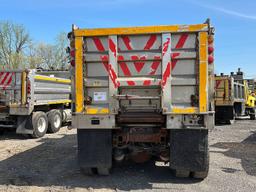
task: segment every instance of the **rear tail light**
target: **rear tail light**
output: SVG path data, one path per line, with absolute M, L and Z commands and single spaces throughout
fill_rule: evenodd
M 211 64 L 214 62 L 214 46 L 213 43 L 214 45 L 214 40 L 213 35 L 209 35 L 208 38 L 208 63 Z
M 208 63 L 211 64 L 214 62 L 214 57 L 211 55 L 209 55 L 208 58 Z
M 209 54 L 213 53 L 214 49 L 213 47 L 209 46 L 208 48 L 208 52 Z
M 71 32 L 69 36 L 70 44 L 70 50 L 69 48 L 70 52 L 69 51 L 70 58 L 70 62 L 71 66 L 75 67 L 75 43 L 74 38 Z
M 29 79 L 27 79 L 27 95 L 28 97 L 31 93 L 31 83 Z
M 75 64 L 75 60 L 74 59 L 70 61 L 71 66 L 73 66 L 74 68 Z
M 73 48 L 70 52 L 70 55 L 73 59 L 75 56 L 75 50 Z
M 73 66 L 74 68 L 75 64 L 75 49 L 73 48 L 71 48 L 70 55 L 70 62 L 71 66 Z

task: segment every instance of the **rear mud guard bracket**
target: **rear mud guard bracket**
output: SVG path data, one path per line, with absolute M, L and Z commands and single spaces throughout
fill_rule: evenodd
M 17 119 L 17 126 L 16 133 L 19 134 L 33 134 L 33 128 L 30 126 L 28 125 L 32 125 L 31 120 L 32 122 L 31 116 L 18 116 Z

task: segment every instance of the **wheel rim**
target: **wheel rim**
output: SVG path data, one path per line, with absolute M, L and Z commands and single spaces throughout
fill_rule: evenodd
M 54 118 L 54 127 L 58 128 L 61 124 L 60 116 L 59 115 L 55 115 Z
M 41 133 L 43 133 L 46 129 L 46 121 L 44 117 L 40 117 L 38 120 L 38 124 L 37 122 L 38 127 L 38 131 Z

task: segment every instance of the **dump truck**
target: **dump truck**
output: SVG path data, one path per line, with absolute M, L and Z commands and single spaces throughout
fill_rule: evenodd
M 214 30 L 209 21 L 203 24 L 114 28 L 80 29 L 76 25 L 68 35 L 70 42 L 70 56 L 72 83 L 72 95 L 74 106 L 72 110 L 72 127 L 77 129 L 78 151 L 78 160 L 81 170 L 86 174 L 108 175 L 114 161 L 120 163 L 125 160 L 131 160 L 140 163 L 150 160 L 161 161 L 169 164 L 169 168 L 175 171 L 176 177 L 187 177 L 191 175 L 196 178 L 204 178 L 208 175 L 209 163 L 208 140 L 208 130 L 214 127 L 214 50 L 213 46 L 214 36 Z
M 244 79 L 245 90 L 246 102 L 245 106 L 246 106 L 245 110 L 245 114 L 250 117 L 251 120 L 255 120 L 256 118 L 256 103 L 255 86 L 254 79 L 246 79 L 245 81 Z
M 241 116 L 245 115 L 245 102 L 246 104 L 245 87 L 243 81 L 238 82 L 234 80 L 234 78 L 233 74 L 229 75 L 224 75 L 223 73 L 218 76 L 217 74 L 215 77 L 215 119 L 216 123 L 232 124 L 234 122 L 235 118 Z
M 241 70 L 239 67 L 237 73 L 231 72 L 229 76 L 222 73 L 218 76 L 217 74 L 215 77 L 215 119 L 216 123 L 221 123 L 232 124 L 235 119 L 240 119 L 246 117 L 250 117 L 251 120 L 255 119 L 255 115 L 256 107 L 255 102 L 256 100 L 254 92 L 255 87 L 254 86 L 254 81 L 251 79 L 245 79 L 244 74 Z
M 248 84 L 248 88 L 251 93 L 255 94 L 256 92 L 256 79 L 244 79 L 246 80 Z
M 28 69 L 24 70 L 0 70 L 0 129 L 2 132 L 7 129 L 16 129 L 16 134 L 27 134 L 36 138 L 44 136 L 46 132 L 54 133 L 58 131 L 63 123 L 70 122 L 71 120 L 71 82 L 69 72 L 65 71 L 45 71 L 33 69 Z M 66 77 L 66 78 L 57 77 L 59 76 Z

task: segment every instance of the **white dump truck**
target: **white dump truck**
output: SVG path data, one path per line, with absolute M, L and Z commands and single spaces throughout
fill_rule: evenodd
M 65 71 L 46 71 L 31 69 L 27 70 L 0 70 L 0 128 L 1 132 L 9 128 L 14 128 L 18 134 L 29 134 L 36 138 L 44 136 L 46 132 L 54 133 L 59 130 L 63 123 L 71 121 L 71 109 L 70 111 L 71 101 L 70 95 L 71 91 L 71 82 L 69 78 L 69 72 Z

